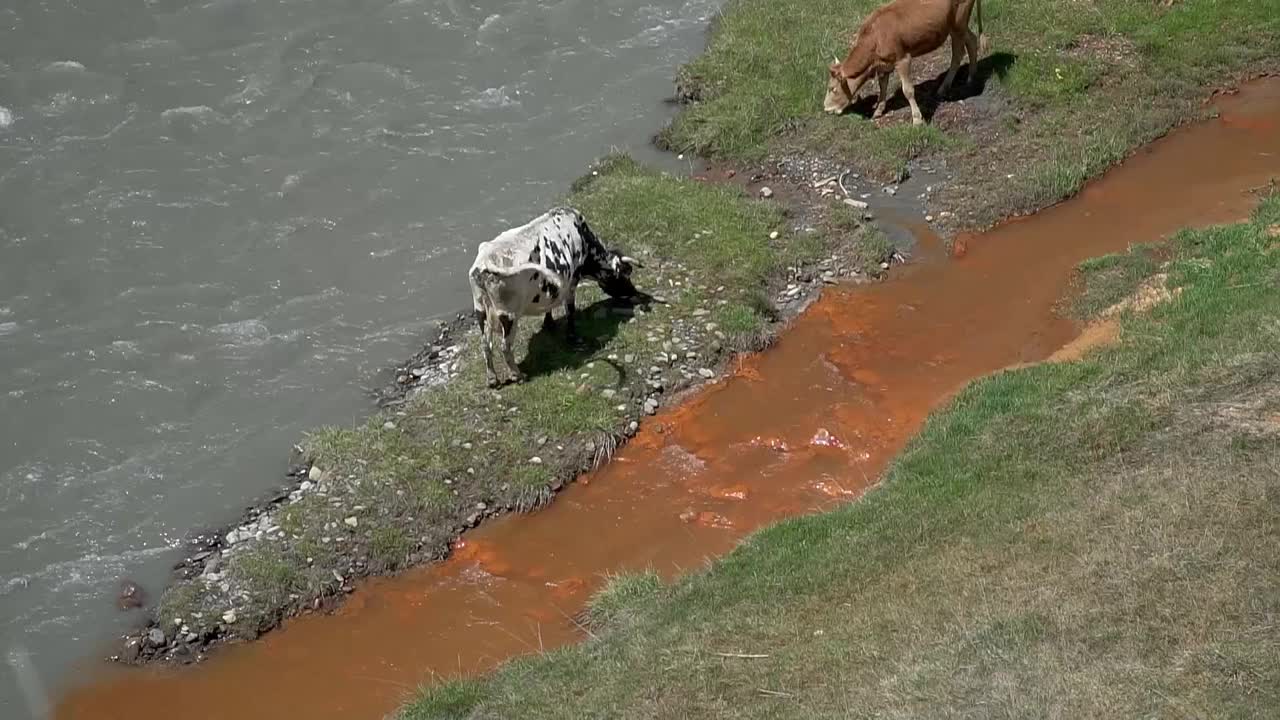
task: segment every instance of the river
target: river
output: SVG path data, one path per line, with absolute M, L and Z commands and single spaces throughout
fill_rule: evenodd
M 717 0 L 212 0 L 19 0 L 0 9 L 0 652 L 28 650 L 40 685 L 56 695 L 78 661 L 107 650 L 111 638 L 139 619 L 114 607 L 117 581 L 129 576 L 157 594 L 190 531 L 233 521 L 246 503 L 280 485 L 290 446 L 311 426 L 356 422 L 371 410 L 359 386 L 418 346 L 434 320 L 466 306 L 465 273 L 475 245 L 554 202 L 591 161 L 616 146 L 655 161 L 646 141 L 665 119 L 675 68 L 700 48 Z M 0 665 L 0 717 L 21 719 L 30 713 L 11 672 Z

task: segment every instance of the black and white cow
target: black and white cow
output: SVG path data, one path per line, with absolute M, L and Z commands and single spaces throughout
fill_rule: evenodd
M 563 304 L 566 308 L 567 336 L 574 338 L 575 295 L 578 283 L 584 278 L 593 280 L 611 297 L 634 298 L 640 295 L 630 279 L 633 267 L 642 267 L 636 260 L 604 247 L 591 230 L 580 212 L 572 208 L 560 206 L 522 226 L 505 231 L 492 240 L 481 244 L 469 273 L 475 319 L 480 329 L 489 385 L 498 385 L 491 346 L 494 333 L 501 331 L 503 357 L 515 380 L 522 381 L 524 376 L 514 361 L 512 346 L 518 318 L 528 315 L 544 315 L 544 328 L 553 326 L 552 310 Z

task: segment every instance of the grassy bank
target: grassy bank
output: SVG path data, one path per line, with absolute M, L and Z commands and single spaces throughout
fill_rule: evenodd
M 620 578 L 592 604 L 593 639 L 575 647 L 512 662 L 490 677 L 428 689 L 401 713 L 403 718 L 682 717 L 1280 717 L 1280 359 L 1280 199 L 1272 198 L 1249 223 L 1180 234 L 1168 249 L 1167 284 L 1183 291 L 1145 315 L 1126 314 L 1120 344 L 1078 362 L 1009 371 L 974 383 L 931 419 L 875 490 L 862 500 L 825 514 L 790 520 L 755 535 L 713 567 L 668 587 L 648 576 Z M 1115 268 L 1125 267 L 1130 288 L 1155 267 L 1141 257 L 1086 264 L 1087 294 L 1116 295 Z
M 662 136 L 670 147 L 734 161 L 758 161 L 769 155 L 812 153 L 846 162 L 886 181 L 902 176 L 909 160 L 943 153 L 956 180 L 931 200 L 933 208 L 954 210 L 961 225 L 985 224 L 1010 214 L 1035 210 L 1075 193 L 1084 182 L 1177 123 L 1200 115 L 1206 88 L 1229 82 L 1236 75 L 1275 66 L 1275 48 L 1280 42 L 1280 6 L 1273 0 L 1177 0 L 1172 6 L 1131 0 L 983 0 L 983 20 L 993 45 L 979 67 L 980 86 L 957 92 L 957 99 L 935 103 L 933 90 L 950 60 L 949 46 L 915 63 L 914 76 L 929 125 L 913 128 L 901 94 L 896 88 L 889 121 L 881 128 L 868 120 L 871 90 L 852 114 L 831 118 L 820 113 L 828 63 L 844 55 L 860 21 L 882 0 L 800 0 L 784 3 L 761 0 L 729 0 L 712 34 L 707 51 L 681 71 L 680 93 L 693 101 Z
M 745 198 L 738 190 L 679 179 L 644 169 L 625 157 L 614 157 L 577 183 L 569 201 L 582 210 L 604 242 L 644 260 L 635 283 L 666 301 L 646 308 L 604 301 L 594 285 L 585 284 L 579 293 L 579 331 L 586 343 L 576 348 L 563 341 L 563 328 L 542 332 L 538 318 L 524 320 L 516 353 L 531 381 L 494 391 L 487 389 L 477 335 L 465 332 L 449 363 L 454 376 L 446 383 L 420 389 L 360 426 L 317 430 L 303 444 L 305 478 L 287 499 L 229 533 L 220 546 L 194 563 L 192 577 L 178 582 L 162 596 L 153 625 L 125 648 L 129 661 L 164 656 L 191 657 L 209 643 L 229 637 L 251 638 L 277 624 L 282 617 L 341 595 L 356 577 L 389 571 L 442 556 L 458 533 L 492 514 L 538 506 L 575 475 L 607 458 L 645 412 L 666 396 L 717 375 L 720 362 L 734 351 L 757 348 L 768 341 L 777 319 L 770 292 L 831 248 L 857 246 L 865 229 L 848 223 L 839 232 L 790 234 L 779 206 Z

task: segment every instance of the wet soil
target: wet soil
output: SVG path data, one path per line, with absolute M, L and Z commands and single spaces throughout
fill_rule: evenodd
M 980 235 L 960 237 L 948 254 L 939 239 L 920 229 L 918 260 L 889 283 L 831 288 L 768 351 L 739 360 L 732 376 L 650 421 L 614 461 L 567 489 L 554 504 L 532 515 L 505 517 L 468 534 L 445 563 L 364 583 L 333 616 L 304 616 L 256 643 L 228 647 L 197 668 L 107 668 L 93 683 L 70 692 L 57 708 L 57 718 L 375 718 L 391 710 L 420 684 L 486 670 L 515 655 L 536 652 L 580 639 L 585 632 L 573 619 L 609 573 L 652 568 L 669 577 L 698 568 L 765 523 L 850 500 L 866 490 L 930 412 L 970 380 L 1007 366 L 1046 359 L 1074 337 L 1078 329 L 1054 311 L 1081 260 L 1166 236 L 1180 228 L 1240 219 L 1256 202 L 1251 192 L 1280 174 L 1280 80 L 1255 84 L 1220 102 L 1220 118 L 1177 131 L 1138 153 L 1070 201 Z

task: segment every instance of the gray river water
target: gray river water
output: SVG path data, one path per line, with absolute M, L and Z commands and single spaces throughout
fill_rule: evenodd
M 357 422 L 371 410 L 360 386 L 420 345 L 434 320 L 467 305 L 465 272 L 477 243 L 533 215 L 561 196 L 589 162 L 616 146 L 647 157 L 647 139 L 663 122 L 674 69 L 700 48 L 717 0 L 7 0 L 0 9 L 0 653 L 28 649 L 39 681 L 52 692 L 136 618 L 115 609 L 116 583 L 129 576 L 157 593 L 189 532 L 234 520 L 245 504 L 280 484 L 291 445 L 311 426 Z M 24 717 L 28 712 L 9 666 L 0 662 L 0 718 Z

